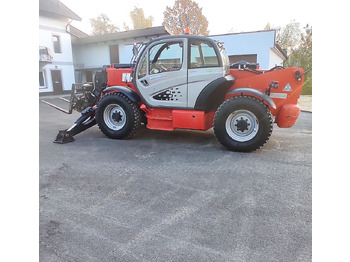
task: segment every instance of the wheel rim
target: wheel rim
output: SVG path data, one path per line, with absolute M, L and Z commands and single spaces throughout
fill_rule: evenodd
M 105 109 L 103 115 L 104 121 L 108 127 L 109 128 L 113 130 L 119 130 L 123 128 L 125 126 L 126 122 L 126 114 L 124 110 L 120 105 L 116 104 L 109 104 Z
M 226 130 L 228 135 L 233 139 L 240 142 L 245 142 L 250 140 L 255 137 L 259 129 L 259 122 L 256 116 L 251 112 L 247 110 L 237 110 L 230 114 L 227 119 L 225 125 Z

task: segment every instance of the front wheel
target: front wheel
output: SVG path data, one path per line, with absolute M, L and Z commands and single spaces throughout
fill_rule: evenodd
M 245 96 L 237 96 L 225 101 L 218 109 L 214 118 L 214 131 L 217 138 L 222 145 L 233 151 L 248 152 L 254 151 L 264 145 L 268 140 L 271 135 L 273 127 L 273 121 L 269 109 L 259 100 L 253 97 Z
M 100 129 L 104 134 L 110 138 L 115 139 L 126 139 L 132 136 L 140 125 L 141 117 L 141 111 L 137 103 L 132 102 L 128 97 L 121 93 L 112 93 L 104 96 L 99 103 L 97 109 L 96 116 L 98 125 Z

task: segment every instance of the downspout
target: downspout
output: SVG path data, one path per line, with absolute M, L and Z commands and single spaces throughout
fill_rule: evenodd
M 74 20 L 70 19 L 69 20 L 69 21 L 67 25 L 66 26 L 66 32 L 70 34 L 71 35 L 72 35 L 70 31 L 69 32 L 68 28 L 72 22 Z

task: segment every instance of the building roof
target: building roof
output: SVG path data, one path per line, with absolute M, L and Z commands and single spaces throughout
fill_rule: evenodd
M 70 24 L 67 28 L 67 29 L 69 33 L 77 38 L 80 38 L 86 37 L 90 36 L 86 33 L 75 27 Z
M 166 35 L 170 35 L 170 33 L 166 27 L 164 26 L 156 26 L 158 27 L 153 27 L 141 29 L 125 31 L 101 35 L 91 36 L 84 37 L 73 40 L 73 44 L 86 44 L 104 42 L 120 40 L 135 39 L 144 37 L 149 38 L 162 36 Z
M 280 53 L 284 58 L 284 62 L 285 61 L 288 59 L 288 55 L 285 49 L 284 51 L 279 44 L 275 44 L 275 47 Z
M 266 32 L 276 32 L 276 30 L 272 29 L 268 29 L 270 30 L 261 30 L 253 31 L 249 31 L 243 32 L 245 31 L 233 33 L 218 34 L 214 35 L 209 35 L 209 37 L 220 36 L 238 35 L 245 34 L 263 33 Z
M 69 18 L 74 20 L 81 21 L 82 19 L 76 14 L 66 6 L 64 4 L 57 0 L 39 0 L 39 14 L 43 14 L 52 15 L 56 16 L 61 17 Z

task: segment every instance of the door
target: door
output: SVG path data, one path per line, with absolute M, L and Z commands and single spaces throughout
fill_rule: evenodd
M 61 70 L 51 70 L 52 85 L 53 87 L 54 94 L 61 94 L 63 90 L 62 85 Z
M 110 48 L 110 64 L 119 63 L 119 46 L 117 45 L 112 45 L 108 48 Z
M 190 51 L 189 59 L 190 59 L 188 67 L 188 107 L 194 107 L 197 99 L 201 91 L 211 82 L 218 78 L 223 76 L 223 69 L 219 51 L 215 44 L 205 40 L 199 39 L 191 39 L 189 45 L 189 53 Z
M 187 107 L 187 56 L 184 55 L 184 51 L 187 47 L 186 39 L 173 39 L 156 42 L 148 47 L 144 52 L 137 69 L 136 79 L 137 87 L 143 98 L 147 104 L 153 107 L 160 107 L 183 108 Z

